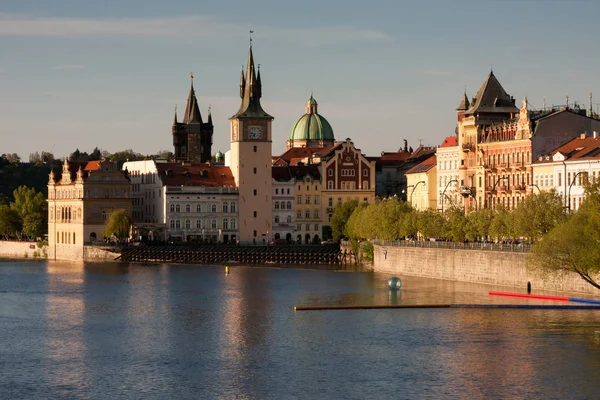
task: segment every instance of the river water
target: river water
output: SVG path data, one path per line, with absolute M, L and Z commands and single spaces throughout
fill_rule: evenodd
M 445 309 L 415 309 L 292 311 L 295 305 L 470 303 L 517 302 L 487 295 L 495 287 L 404 277 L 402 290 L 395 296 L 389 294 L 386 283 L 389 276 L 364 272 L 339 272 L 327 270 L 258 268 L 232 266 L 226 276 L 223 267 L 170 265 L 74 264 L 55 262 L 22 262 L 0 261 L 0 399 L 480 399 L 597 399 L 600 395 L 600 312 L 591 310 Z

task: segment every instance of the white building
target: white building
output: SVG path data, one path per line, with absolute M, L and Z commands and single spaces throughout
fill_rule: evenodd
M 442 211 L 455 207 L 464 208 L 464 201 L 462 196 L 459 191 L 460 187 L 459 182 L 459 150 L 456 136 L 448 136 L 444 141 L 440 147 L 436 150 L 437 160 L 437 183 L 438 187 L 437 194 L 437 210 Z
M 294 195 L 295 179 L 289 167 L 281 166 L 280 167 L 274 166 L 272 169 L 272 180 L 273 192 L 272 196 L 273 202 L 273 239 L 286 239 L 290 244 L 294 239 Z

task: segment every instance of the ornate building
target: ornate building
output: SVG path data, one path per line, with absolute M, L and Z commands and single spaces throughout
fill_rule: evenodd
M 104 229 L 106 222 L 113 211 L 122 210 L 131 218 L 132 201 L 130 195 L 131 184 L 127 174 L 119 170 L 116 164 L 109 161 L 93 161 L 85 163 L 70 163 L 65 159 L 61 173 L 50 172 L 48 187 L 48 236 L 49 248 L 48 259 L 77 260 L 84 260 L 84 243 L 104 240 Z
M 269 242 L 273 233 L 272 226 L 272 135 L 271 129 L 273 117 L 263 110 L 260 101 L 262 94 L 262 86 L 260 72 L 255 69 L 251 40 L 248 55 L 248 63 L 246 67 L 246 72 L 242 71 L 240 82 L 240 96 L 242 100 L 239 110 L 230 118 L 231 130 L 231 146 L 229 160 L 232 174 L 239 189 L 239 238 L 241 242 Z
M 312 147 L 323 148 L 332 146 L 335 141 L 333 130 L 330 124 L 322 115 L 318 114 L 318 104 L 311 92 L 311 96 L 306 104 L 306 113 L 298 119 L 291 129 L 289 138 L 286 144 L 286 149 L 301 147 Z
M 192 74 L 191 79 L 191 86 L 182 123 L 178 123 L 177 111 L 175 111 L 174 122 L 172 128 L 174 151 L 176 161 L 180 161 L 195 164 L 209 162 L 211 158 L 212 139 L 214 127 L 213 126 L 211 113 L 209 107 L 207 122 L 203 122 L 194 89 Z

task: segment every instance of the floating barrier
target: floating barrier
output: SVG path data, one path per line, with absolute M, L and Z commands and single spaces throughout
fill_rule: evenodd
M 600 310 L 600 301 L 597 305 L 554 305 L 514 304 L 431 304 L 409 305 L 342 305 L 302 306 L 295 306 L 294 311 L 332 310 L 345 310 L 368 309 L 415 309 L 438 308 L 476 308 L 531 309 L 572 309 L 576 310 L 589 309 L 596 309 Z
M 585 299 L 579 298 L 570 298 L 569 300 L 572 302 L 583 303 L 596 304 L 600 305 L 600 300 Z
M 562 301 L 568 302 L 570 299 L 569 297 L 559 296 L 536 295 L 516 293 L 504 292 L 496 292 L 490 291 L 488 295 L 495 296 L 503 296 L 520 298 L 539 299 L 543 300 Z

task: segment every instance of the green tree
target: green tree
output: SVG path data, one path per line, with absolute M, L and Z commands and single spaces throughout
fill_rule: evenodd
M 18 236 L 19 232 L 21 232 L 21 221 L 17 213 L 9 206 L 5 204 L 0 204 L 0 234 L 4 239 L 8 239 L 10 237 Z
M 493 219 L 490 225 L 490 237 L 498 241 L 512 237 L 512 218 L 508 210 L 502 207 L 497 208 L 494 214 Z
M 467 216 L 467 226 L 466 235 L 467 239 L 472 240 L 478 240 L 482 238 L 486 238 L 489 236 L 491 221 L 492 223 L 494 212 L 493 214 L 493 210 L 487 208 L 470 212 Z
M 547 234 L 535 243 L 528 258 L 528 267 L 543 274 L 556 274 L 577 273 L 583 280 L 600 290 L 600 284 L 597 280 L 600 272 L 600 184 L 596 183 L 587 189 L 586 198 L 577 212 L 566 221 L 557 225 Z
M 538 240 L 553 229 L 556 226 L 566 220 L 566 215 L 561 196 L 553 190 L 527 196 L 511 214 L 511 218 L 514 225 L 515 237 L 526 237 L 533 241 Z
M 22 185 L 13 192 L 14 202 L 10 204 L 11 209 L 17 214 L 21 222 L 23 232 L 31 237 L 38 237 L 47 232 L 47 205 L 45 197 L 42 193 L 36 191 L 32 188 Z
M 354 211 L 358 206 L 358 200 L 349 200 L 341 204 L 338 204 L 335 208 L 332 216 L 329 222 L 329 224 L 332 230 L 333 239 L 338 240 L 344 236 L 346 236 L 346 225 L 350 217 Z
M 124 210 L 116 210 L 111 213 L 109 218 L 106 224 L 104 232 L 104 236 L 108 238 L 112 237 L 113 235 L 119 239 L 124 239 L 129 237 L 129 235 L 131 224 L 131 219 Z
M 454 207 L 445 212 L 446 222 L 444 226 L 445 237 L 453 241 L 458 242 L 463 242 L 467 237 L 468 226 L 467 228 L 468 221 L 465 215 L 463 210 L 457 207 Z
M 443 231 L 445 220 L 441 214 L 433 210 L 428 209 L 417 213 L 417 223 L 419 232 L 425 239 L 430 238 L 438 238 L 443 236 Z

